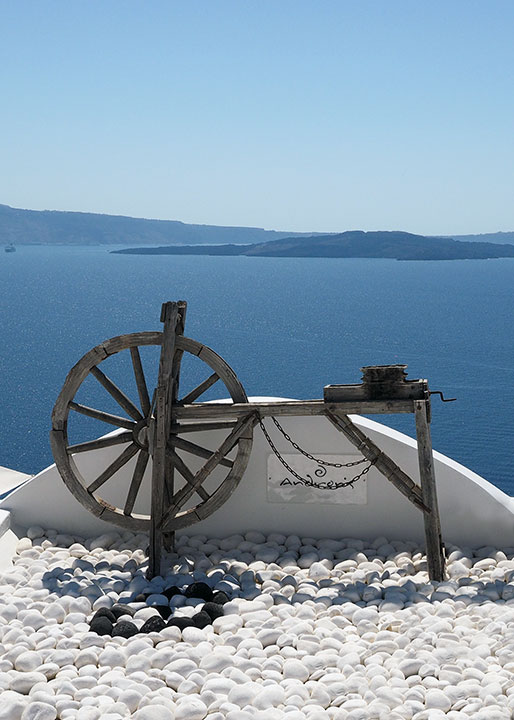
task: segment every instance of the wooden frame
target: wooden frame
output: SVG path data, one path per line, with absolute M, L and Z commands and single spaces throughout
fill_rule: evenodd
M 230 367 L 212 350 L 184 336 L 186 302 L 169 302 L 162 305 L 163 333 L 139 333 L 111 339 L 91 350 L 70 371 L 53 411 L 51 440 L 55 461 L 64 481 L 80 502 L 97 516 L 132 529 L 150 529 L 148 576 L 152 577 L 161 573 L 162 547 L 172 547 L 175 530 L 203 519 L 219 508 L 230 496 L 242 478 L 250 456 L 254 426 L 266 416 L 323 416 L 417 508 L 423 512 L 428 570 L 431 580 L 444 579 L 444 551 L 441 535 L 430 432 L 430 397 L 427 380 L 406 380 L 405 365 L 363 367 L 363 383 L 350 385 L 330 385 L 324 388 L 324 400 L 264 402 L 249 403 L 242 385 Z M 415 417 L 420 481 L 419 486 L 347 416 L 353 414 L 413 413 Z M 97 367 L 108 356 L 129 348 L 139 397 L 140 409 Z M 68 444 L 67 425 L 70 410 L 124 428 L 125 432 L 110 438 L 102 438 L 72 445 Z M 75 403 L 74 395 L 89 373 L 100 382 L 129 417 L 125 418 Z M 127 445 L 118 457 L 89 485 L 84 483 L 73 459 L 76 453 L 118 445 Z M 137 453 L 137 459 L 124 509 L 114 508 L 94 494 Z M 214 371 L 185 397 L 179 398 L 180 367 L 184 352 L 189 352 L 204 361 Z M 151 403 L 137 347 L 151 344 L 161 346 L 157 386 Z M 149 456 L 152 456 L 151 511 L 149 518 L 134 516 L 133 509 Z M 228 434 L 216 450 L 209 450 L 181 436 L 206 430 L 226 430 Z M 197 403 L 197 399 L 219 380 L 225 384 L 233 403 Z M 217 466 L 227 466 L 228 474 L 214 493 L 208 493 L 203 484 Z M 205 459 L 205 463 L 195 473 L 189 469 L 177 449 Z M 201 500 L 186 511 L 186 505 L 195 493 Z M 180 474 L 184 482 L 180 489 L 175 488 L 175 473 Z M 227 457 L 236 448 L 236 458 Z

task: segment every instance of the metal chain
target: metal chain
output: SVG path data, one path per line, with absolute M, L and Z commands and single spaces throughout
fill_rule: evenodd
M 314 472 L 318 477 L 327 474 L 323 466 L 328 466 L 337 468 L 352 467 L 367 462 L 369 463 L 361 472 L 349 480 L 338 481 L 327 481 L 323 483 L 317 483 L 309 476 L 303 477 L 294 470 L 281 455 L 266 429 L 262 419 L 259 420 L 260 427 L 271 449 L 279 461 L 286 469 L 290 473 L 303 484 L 312 488 L 334 490 L 346 487 L 353 486 L 357 481 L 365 476 L 376 462 L 364 459 L 347 463 L 333 463 L 319 459 L 304 450 L 296 443 L 289 436 L 274 417 L 272 417 L 273 422 L 288 442 L 298 451 L 303 455 L 320 466 L 322 466 Z
M 367 462 L 366 458 L 344 464 L 340 463 L 332 463 L 315 457 L 303 449 L 296 443 L 291 438 L 285 431 L 275 417 L 271 417 L 271 418 L 277 428 L 288 442 L 299 452 L 306 457 L 320 465 L 334 467 L 336 468 L 351 467 Z

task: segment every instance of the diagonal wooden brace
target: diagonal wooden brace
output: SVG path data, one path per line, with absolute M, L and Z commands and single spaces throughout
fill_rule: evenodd
M 429 507 L 424 503 L 421 489 L 403 470 L 351 421 L 347 415 L 326 410 L 326 415 L 329 420 L 359 451 L 366 459 L 374 463 L 375 467 L 413 504 L 424 512 L 430 513 Z
M 194 493 L 198 491 L 203 482 L 212 471 L 231 450 L 236 444 L 239 438 L 245 435 L 249 429 L 252 429 L 256 422 L 256 414 L 251 412 L 246 417 L 240 418 L 229 435 L 225 439 L 221 445 L 210 457 L 198 472 L 176 493 L 172 499 L 171 504 L 166 510 L 161 519 L 159 527 L 164 528 L 180 510 Z
M 326 416 L 368 460 L 372 461 L 380 472 L 408 499 L 423 512 L 425 531 L 427 563 L 430 580 L 443 581 L 445 574 L 445 563 L 436 490 L 428 416 L 428 401 L 415 401 L 416 425 L 421 488 L 390 458 L 344 414 L 326 410 Z

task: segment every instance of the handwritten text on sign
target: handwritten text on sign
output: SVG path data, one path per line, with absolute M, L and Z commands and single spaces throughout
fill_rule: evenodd
M 269 502 L 291 503 L 338 504 L 367 504 L 367 487 L 364 478 L 359 479 L 353 486 L 346 487 L 342 485 L 359 473 L 361 466 L 336 468 L 317 464 L 300 454 L 283 454 L 285 462 L 302 478 L 302 481 L 285 468 L 275 455 L 269 455 L 267 465 L 267 496 Z M 358 455 L 321 455 L 320 459 L 327 462 L 344 464 L 363 459 Z

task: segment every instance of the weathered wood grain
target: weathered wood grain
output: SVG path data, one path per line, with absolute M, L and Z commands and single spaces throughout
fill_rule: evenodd
M 161 573 L 161 564 L 163 541 L 162 519 L 165 506 L 165 488 L 167 483 L 173 482 L 173 476 L 166 458 L 167 443 L 170 435 L 173 381 L 173 363 L 176 341 L 176 328 L 179 315 L 178 304 L 170 302 L 162 304 L 161 320 L 164 324 L 156 392 L 155 415 L 153 442 L 151 450 L 153 464 L 152 471 L 149 559 L 147 576 L 151 578 Z
M 150 402 L 148 390 L 140 354 L 137 345 L 130 348 L 132 364 L 141 407 L 144 417 L 148 417 L 150 413 Z
M 132 443 L 90 484 L 87 488 L 87 490 L 91 495 L 98 489 L 118 471 L 141 449 L 135 443 Z
M 73 410 L 81 414 L 117 427 L 127 428 L 125 429 L 133 430 L 136 424 L 135 422 L 123 417 L 115 415 L 71 401 L 69 404 L 69 409 Z
M 415 401 L 415 415 L 420 476 L 423 501 L 429 510 L 423 514 L 424 520 L 428 571 L 430 580 L 443 581 L 445 573 L 445 564 L 436 487 L 432 446 L 428 416 L 428 401 Z
M 149 459 L 149 453 L 144 450 L 141 450 L 136 462 L 136 464 L 132 478 L 123 512 L 126 516 L 132 513 L 143 478 Z
M 195 474 L 193 483 L 185 486 L 175 493 L 170 506 L 164 514 L 162 522 L 163 526 L 167 528 L 167 524 L 189 500 L 192 495 L 219 463 L 233 448 L 249 428 L 253 428 L 255 421 L 255 414 L 249 413 L 246 418 L 242 418 L 236 425 L 229 435 L 215 452 L 211 456 L 200 470 Z M 232 475 L 238 481 L 241 479 L 233 472 L 236 467 L 236 463 L 234 463 Z
M 367 401 L 326 405 L 323 400 L 302 400 L 300 401 L 252 402 L 250 407 L 262 417 L 273 416 L 277 417 L 290 416 L 323 416 L 327 410 L 333 412 L 341 412 L 345 414 L 377 414 L 410 413 L 414 411 L 413 401 L 399 401 L 389 402 L 379 401 L 367 402 Z M 174 406 L 173 411 L 173 422 L 184 420 L 211 420 L 243 417 L 248 411 L 248 404 L 244 402 L 220 403 L 208 403 Z
M 168 452 L 167 456 L 176 469 L 182 476 L 189 485 L 194 486 L 194 474 L 189 469 L 181 458 L 174 450 L 170 449 Z M 209 493 L 201 486 L 194 489 L 203 501 L 206 501 L 210 499 Z
M 125 432 L 119 434 L 94 440 L 67 446 L 66 450 L 69 454 L 85 452 L 101 449 L 127 443 L 133 440 L 133 432 Z
M 209 500 L 187 510 L 179 510 L 176 514 L 165 519 L 164 528 L 178 530 L 189 526 L 196 522 L 204 519 L 219 509 L 228 499 L 237 487 L 249 461 L 253 440 L 253 429 L 258 420 L 255 416 L 253 422 L 249 424 L 244 433 L 239 437 L 237 445 L 237 454 L 233 468 L 227 477 L 212 495 Z
M 378 401 L 373 396 L 373 383 L 365 384 L 331 385 L 324 386 L 323 395 L 325 402 L 330 404 L 344 402 L 359 402 Z M 386 396 L 386 401 L 412 400 L 422 399 L 426 391 L 427 380 L 412 380 L 394 384 Z
M 171 431 L 172 433 L 181 435 L 185 433 L 189 433 L 208 432 L 214 430 L 232 429 L 238 419 L 234 418 L 233 420 L 214 422 L 207 421 L 196 423 L 191 422 L 173 423 L 171 427 Z
M 177 448 L 204 459 L 209 459 L 214 452 L 195 443 L 186 440 L 175 435 L 173 439 L 173 445 Z M 226 458 L 220 460 L 219 464 L 232 469 L 234 462 Z
M 219 380 L 219 375 L 215 372 L 186 395 L 185 397 L 180 400 L 180 404 L 189 404 L 195 402 L 196 400 Z
M 181 364 L 184 351 L 181 347 L 176 346 L 173 361 L 171 396 L 171 403 L 174 404 L 178 401 L 180 381 Z M 175 332 L 176 340 L 184 335 L 187 310 L 187 301 L 177 301 L 178 315 L 175 327 Z M 164 323 L 164 312 L 161 308 L 161 318 Z
M 327 417 L 332 424 L 343 433 L 348 440 L 352 443 L 367 460 L 372 461 L 379 472 L 385 477 L 411 502 L 420 509 L 428 510 L 423 501 L 421 490 L 405 472 L 388 456 L 345 415 L 327 411 Z
M 67 455 L 68 438 L 65 430 L 51 430 L 50 435 L 50 441 L 54 458 L 61 477 L 67 488 L 86 509 L 96 516 L 114 523 L 132 531 L 143 531 L 148 529 L 149 522 L 147 517 L 137 515 L 123 516 L 122 512 L 104 501 L 89 494 L 84 484 L 78 480 L 81 476 L 72 456 Z
M 142 420 L 142 415 L 138 409 L 121 389 L 96 366 L 95 366 L 90 369 L 90 374 L 94 376 L 107 391 L 125 411 L 132 418 L 137 421 Z

